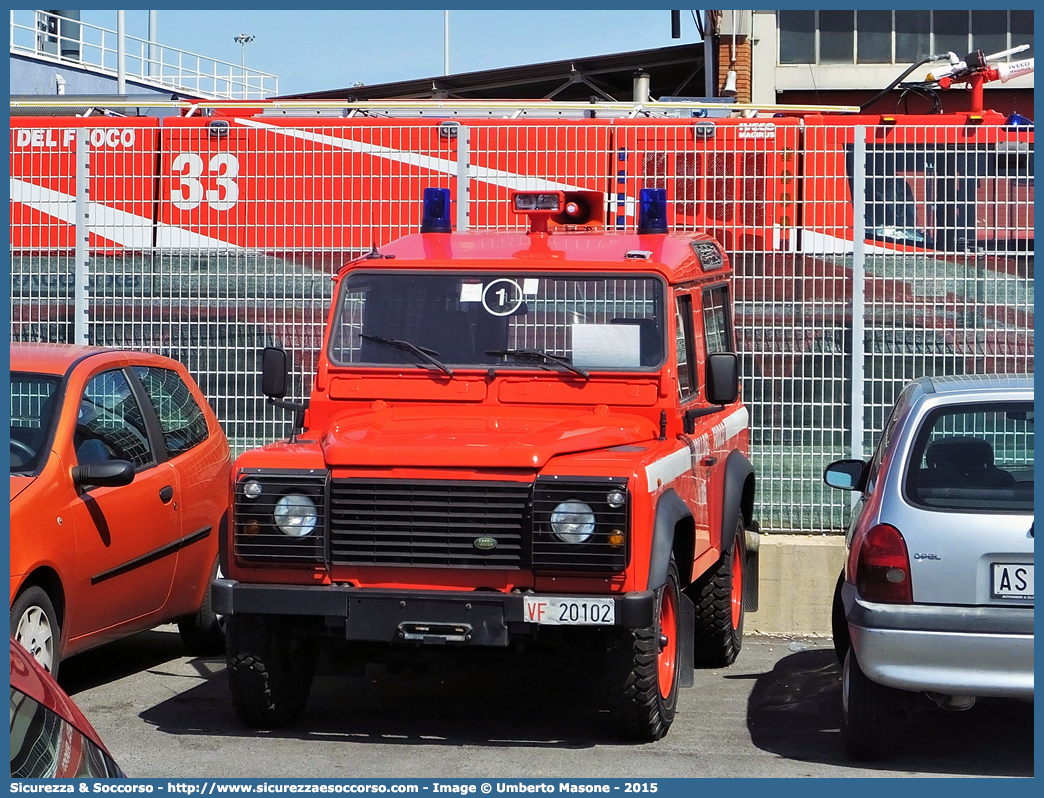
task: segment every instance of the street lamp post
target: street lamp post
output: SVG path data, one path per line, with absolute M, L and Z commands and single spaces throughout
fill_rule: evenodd
M 444 75 L 449 75 L 450 71 L 450 39 L 449 26 L 450 22 L 449 15 L 449 11 L 445 9 L 444 14 Z
M 247 99 L 249 91 L 249 81 L 246 74 L 245 67 L 245 53 L 246 45 L 256 39 L 253 34 L 242 33 L 234 37 L 234 41 L 240 44 L 241 48 L 241 61 L 243 89 L 243 99 Z
M 246 45 L 255 40 L 255 36 L 251 34 L 243 33 L 234 37 L 234 40 L 241 45 L 241 66 L 245 68 L 245 53 Z

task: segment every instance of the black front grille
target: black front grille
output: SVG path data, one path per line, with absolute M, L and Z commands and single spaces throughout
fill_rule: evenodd
M 555 570 L 620 572 L 625 569 L 628 561 L 630 531 L 629 526 L 630 500 L 626 478 L 603 478 L 559 477 L 550 476 L 537 478 L 534 494 L 532 563 L 535 570 Z M 551 526 L 551 516 L 556 506 L 571 499 L 588 504 L 595 513 L 595 529 L 590 539 L 580 544 L 566 543 L 556 536 Z M 608 506 L 608 493 L 617 491 L 623 493 L 625 500 L 622 506 L 615 508 Z M 610 537 L 615 534 L 623 534 L 623 545 L 610 544 Z
M 235 487 L 234 538 L 235 555 L 241 560 L 256 562 L 320 562 L 324 561 L 325 499 L 327 476 L 326 470 L 275 471 L 260 469 L 244 469 L 240 474 Z M 318 516 L 314 531 L 303 537 L 295 537 L 284 534 L 275 524 L 274 511 L 279 500 L 289 494 L 302 494 L 310 498 L 317 506 Z M 255 498 L 248 497 L 244 487 L 252 481 L 261 485 L 261 494 Z
M 349 478 L 332 480 L 330 495 L 330 557 L 333 564 L 516 569 L 528 566 L 531 492 L 533 483 L 462 481 L 427 481 Z

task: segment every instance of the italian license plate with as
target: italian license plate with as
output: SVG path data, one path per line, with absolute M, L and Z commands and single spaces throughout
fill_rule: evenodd
M 615 621 L 615 602 L 611 599 L 599 599 L 552 597 L 538 597 L 524 596 L 524 621 L 546 625 L 613 625 Z
M 1034 597 L 1034 583 L 1033 564 L 997 563 L 992 563 L 992 597 L 1032 601 Z

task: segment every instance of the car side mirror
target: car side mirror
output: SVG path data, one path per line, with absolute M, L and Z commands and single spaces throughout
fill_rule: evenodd
M 285 349 L 274 347 L 267 347 L 263 350 L 262 361 L 262 392 L 266 397 L 280 399 L 285 396 L 288 376 L 287 356 Z
M 106 461 L 74 466 L 72 470 L 72 478 L 75 486 L 79 489 L 90 487 L 117 487 L 127 485 L 133 481 L 136 469 L 134 463 L 124 460 L 108 460 Z
M 824 472 L 824 482 L 831 487 L 843 490 L 860 490 L 866 466 L 866 462 L 859 460 L 839 460 L 828 465 Z
M 707 359 L 705 367 L 706 380 L 705 393 L 706 399 L 712 406 L 687 409 L 683 415 L 683 432 L 690 435 L 695 433 L 695 419 L 719 412 L 728 405 L 736 401 L 739 395 L 738 357 L 735 353 L 723 352 L 711 354 Z
M 706 398 L 711 404 L 720 405 L 727 405 L 735 402 L 739 394 L 739 378 L 738 357 L 735 353 L 723 352 L 711 354 L 706 361 Z

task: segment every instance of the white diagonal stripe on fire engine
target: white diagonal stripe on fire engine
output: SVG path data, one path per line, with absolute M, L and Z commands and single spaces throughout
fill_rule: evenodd
M 263 123 L 243 118 L 236 118 L 238 124 L 286 136 L 398 162 L 453 176 L 457 175 L 458 166 L 456 161 L 327 135 Z M 515 190 L 581 191 L 586 189 L 577 186 L 485 167 L 468 165 L 468 178 Z
M 646 473 L 649 492 L 654 492 L 663 484 L 667 484 L 692 469 L 692 453 L 688 446 L 685 447 L 655 461 L 646 466 Z
M 88 201 L 85 205 L 89 220 L 89 231 L 102 238 L 131 249 L 146 249 L 152 247 L 152 219 L 116 209 L 98 202 Z M 75 225 L 75 197 L 14 178 L 10 178 L 10 199 L 68 224 Z M 242 248 L 214 238 L 197 234 L 169 225 L 157 223 L 157 246 L 169 248 L 238 250 Z
M 722 446 L 729 440 L 748 427 L 749 413 L 745 407 L 741 407 L 714 426 L 712 431 L 714 447 L 718 448 Z

